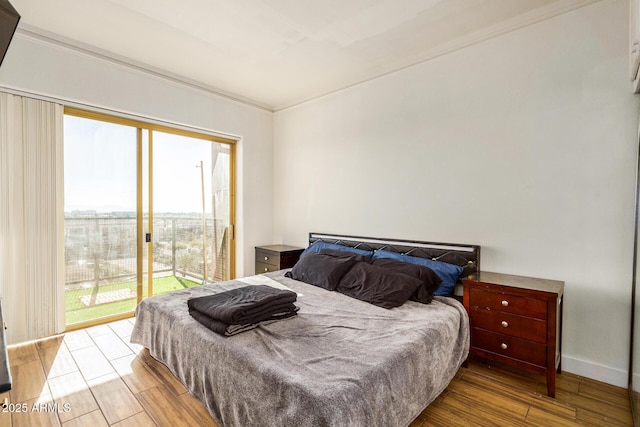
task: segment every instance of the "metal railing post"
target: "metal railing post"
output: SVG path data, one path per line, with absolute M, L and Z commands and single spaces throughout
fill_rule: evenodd
M 171 225 L 172 223 L 172 272 L 173 276 L 176 276 L 176 219 L 172 217 Z

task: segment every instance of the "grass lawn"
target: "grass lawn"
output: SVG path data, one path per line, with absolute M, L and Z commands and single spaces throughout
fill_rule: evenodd
M 132 298 L 118 301 L 91 306 L 86 306 L 79 298 L 91 295 L 94 290 L 92 287 L 86 289 L 70 290 L 65 292 L 66 325 L 72 324 L 116 314 L 129 312 L 134 310 L 136 306 L 136 299 Z M 154 295 L 162 294 L 176 290 L 190 288 L 201 284 L 181 277 L 171 276 L 153 278 L 153 291 Z M 102 286 L 99 287 L 99 293 L 103 293 L 128 289 L 135 295 L 137 285 L 135 281 Z M 148 296 L 146 286 L 144 292 L 144 297 Z

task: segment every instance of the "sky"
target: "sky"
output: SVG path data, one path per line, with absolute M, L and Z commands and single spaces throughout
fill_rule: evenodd
M 80 210 L 94 210 L 101 213 L 118 212 L 136 212 L 136 128 L 132 127 L 65 115 L 64 128 L 64 170 L 65 212 Z M 203 164 L 205 183 L 205 201 L 207 214 L 211 215 L 211 149 L 213 142 L 155 131 L 153 135 L 154 213 L 202 213 L 202 193 L 200 160 Z M 149 155 L 145 149 L 145 161 Z M 149 134 L 144 130 L 144 137 Z M 146 167 L 144 173 L 146 178 L 147 171 Z

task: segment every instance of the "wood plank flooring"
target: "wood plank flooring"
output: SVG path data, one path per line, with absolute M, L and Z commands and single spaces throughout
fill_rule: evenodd
M 13 389 L 0 395 L 0 401 L 7 399 L 8 404 L 0 413 L 0 427 L 45 426 L 83 427 L 176 426 L 217 426 L 206 410 L 162 364 L 154 360 L 145 349 L 128 341 L 134 319 L 127 319 L 8 348 L 13 382 Z M 467 368 L 461 368 L 448 388 L 412 423 L 410 427 L 452 426 L 632 426 L 631 412 L 626 390 L 566 373 L 557 378 L 556 399 L 547 398 L 545 377 L 524 373 L 507 367 L 471 360 Z

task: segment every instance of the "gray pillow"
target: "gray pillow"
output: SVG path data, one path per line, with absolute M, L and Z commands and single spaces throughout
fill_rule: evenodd
M 311 252 L 299 259 L 290 272 L 290 277 L 297 280 L 332 291 L 335 290 L 342 278 L 352 266 L 358 262 L 354 257 L 336 257 L 326 254 Z
M 336 290 L 345 295 L 385 308 L 392 308 L 400 306 L 405 303 L 422 283 L 421 279 L 402 273 L 393 270 L 363 262 L 359 262 L 354 265 L 342 278 Z
M 430 303 L 433 298 L 433 293 L 438 287 L 442 281 L 438 275 L 434 271 L 427 267 L 415 264 L 407 263 L 390 259 L 380 258 L 372 260 L 372 264 L 378 266 L 396 271 L 420 279 L 422 283 L 411 296 L 410 299 L 419 302 L 426 304 Z

